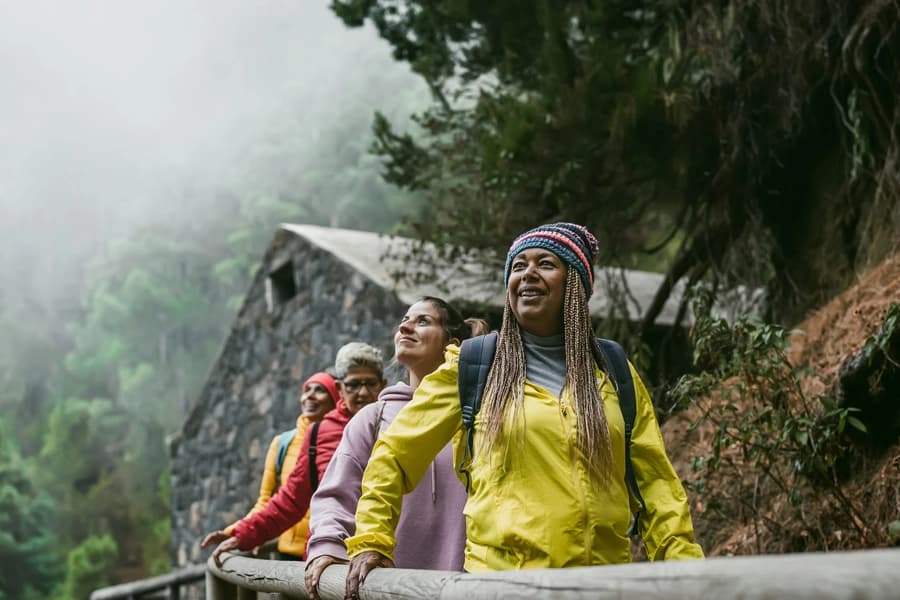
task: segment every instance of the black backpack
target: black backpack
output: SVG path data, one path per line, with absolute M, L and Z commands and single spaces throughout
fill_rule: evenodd
M 459 469 L 466 479 L 466 491 L 470 486 L 470 474 L 465 467 L 474 455 L 474 430 L 475 418 L 480 408 L 488 374 L 492 364 L 497 344 L 497 332 L 464 340 L 461 346 L 459 358 L 458 381 L 463 424 L 466 430 L 464 457 Z M 634 384 L 624 351 L 619 344 L 611 340 L 597 338 L 596 340 L 605 359 L 612 371 L 611 375 L 617 387 L 620 406 L 625 426 L 625 470 L 626 482 L 631 492 L 640 505 L 640 511 L 634 517 L 632 531 L 636 531 L 639 513 L 647 509 L 638 487 L 630 454 L 630 443 L 636 415 L 636 404 Z

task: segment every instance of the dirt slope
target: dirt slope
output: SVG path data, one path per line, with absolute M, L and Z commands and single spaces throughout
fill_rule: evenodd
M 754 484 L 760 477 L 749 469 L 730 481 L 692 468 L 696 456 L 710 456 L 714 427 L 701 421 L 698 427 L 692 427 L 703 413 L 702 402 L 668 419 L 663 428 L 667 448 L 678 473 L 690 483 L 707 475 L 707 489 L 717 486 L 731 498 L 715 508 L 708 505 L 708 495 L 697 493 L 688 487 L 698 537 L 709 555 L 773 553 L 889 546 L 898 542 L 888 532 L 888 524 L 900 518 L 900 445 L 877 457 L 860 458 L 851 479 L 843 484 L 837 493 L 826 493 L 799 477 L 795 483 L 804 500 L 799 507 L 791 506 L 787 493 L 774 495 L 761 501 L 755 497 Z M 834 385 L 841 362 L 862 347 L 866 339 L 878 329 L 890 304 L 900 302 L 900 254 L 896 254 L 861 276 L 856 284 L 818 310 L 795 328 L 804 332 L 793 337 L 790 358 L 796 365 L 809 365 L 814 372 L 800 383 L 807 396 L 815 397 Z

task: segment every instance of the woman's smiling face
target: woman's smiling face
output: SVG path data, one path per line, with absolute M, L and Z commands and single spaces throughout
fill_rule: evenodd
M 444 349 L 448 341 L 440 311 L 431 302 L 424 300 L 412 304 L 401 320 L 394 337 L 395 357 L 398 362 L 408 369 L 428 373 L 443 362 Z
M 511 264 L 508 285 L 508 298 L 513 313 L 519 325 L 531 334 L 542 336 L 556 335 L 562 331 L 562 310 L 565 294 L 567 267 L 559 257 L 551 251 L 541 248 L 527 249 L 516 255 Z
M 327 412 L 331 410 L 335 407 L 335 403 L 328 391 L 324 386 L 319 383 L 313 382 L 308 382 L 304 388 L 300 399 L 302 415 L 312 420 L 321 420 Z

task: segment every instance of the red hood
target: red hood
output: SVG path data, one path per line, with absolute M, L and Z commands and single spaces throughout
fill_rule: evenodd
M 323 421 L 334 421 L 338 423 L 345 424 L 354 415 L 347 406 L 343 398 L 340 396 L 336 403 L 335 408 L 330 411 L 323 417 Z

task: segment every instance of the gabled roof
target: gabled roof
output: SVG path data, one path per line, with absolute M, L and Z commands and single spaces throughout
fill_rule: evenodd
M 502 280 L 502 263 L 498 260 L 483 259 L 470 256 L 448 263 L 434 274 L 424 267 L 417 271 L 401 259 L 416 247 L 433 256 L 437 254 L 434 247 L 408 238 L 344 229 L 301 224 L 281 224 L 283 229 L 303 238 L 313 245 L 333 255 L 381 287 L 394 291 L 401 301 L 411 304 L 425 295 L 437 296 L 456 303 L 477 303 L 502 309 L 504 300 L 504 288 Z M 602 267 L 595 270 L 595 288 L 590 303 L 591 314 L 595 317 L 608 317 L 615 300 L 623 298 L 627 307 L 629 320 L 640 321 L 664 279 L 664 274 L 624 269 Z M 679 282 L 656 320 L 657 324 L 670 325 L 674 323 L 684 286 Z M 419 282 L 415 276 L 399 279 L 396 274 L 405 268 L 424 277 Z

